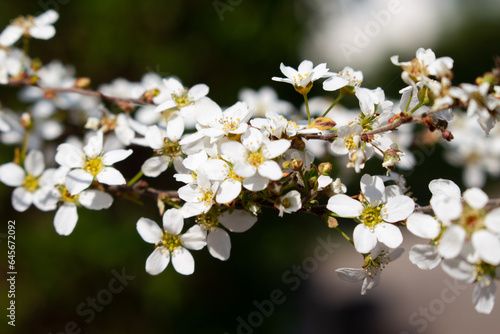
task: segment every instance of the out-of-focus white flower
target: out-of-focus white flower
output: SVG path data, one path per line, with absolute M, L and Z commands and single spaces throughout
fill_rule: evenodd
M 261 117 L 265 116 L 267 111 L 272 111 L 278 114 L 282 115 L 286 115 L 292 113 L 295 107 L 290 102 L 279 99 L 277 94 L 273 88 L 265 86 L 256 91 L 248 88 L 240 89 L 239 96 L 239 100 L 248 104 L 250 110 L 253 110 L 253 115 L 257 117 Z
M 137 223 L 137 231 L 147 243 L 155 244 L 155 248 L 146 261 L 146 272 L 152 275 L 157 275 L 164 271 L 171 259 L 174 269 L 179 273 L 185 275 L 191 275 L 194 271 L 194 259 L 188 249 L 199 250 L 203 248 L 206 244 L 206 231 L 202 229 L 200 225 L 193 225 L 186 233 L 181 234 L 184 224 L 184 220 L 178 209 L 168 209 L 163 216 L 163 230 L 153 221 L 147 218 L 140 218 Z
M 30 16 L 21 16 L 15 19 L 4 29 L 0 35 L 0 46 L 9 47 L 19 40 L 22 36 L 29 37 L 33 37 L 39 39 L 47 40 L 53 37 L 56 31 L 53 25 L 59 18 L 59 14 L 54 10 L 50 9 L 36 17 Z
M 44 187 L 50 177 L 51 170 L 45 170 L 45 163 L 43 153 L 37 150 L 29 151 L 24 160 L 24 168 L 13 162 L 4 164 L 0 166 L 0 181 L 9 186 L 16 187 L 12 194 L 12 205 L 15 210 L 21 212 L 25 211 L 33 204 L 39 209 L 43 211 L 48 211 L 56 209 L 56 202 L 52 202 L 46 201 L 47 193 L 44 189 Z

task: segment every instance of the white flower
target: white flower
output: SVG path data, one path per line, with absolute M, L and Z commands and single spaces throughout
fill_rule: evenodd
M 480 85 L 464 84 L 461 85 L 461 90 L 456 90 L 456 96 L 463 102 L 468 103 L 467 114 L 470 117 L 474 115 L 478 116 L 478 122 L 487 135 L 495 125 L 500 115 L 500 100 L 491 95 L 488 94 L 490 85 L 488 82 L 484 82 Z
M 141 169 L 146 176 L 152 177 L 156 177 L 166 170 L 171 162 L 178 160 L 178 162 L 182 160 L 182 154 L 179 142 L 184 130 L 184 124 L 181 116 L 175 115 L 169 119 L 165 133 L 156 125 L 148 127 L 145 134 L 145 139 L 148 145 L 157 152 L 157 155 L 146 160 L 142 165 Z
M 260 131 L 254 128 L 249 128 L 241 137 L 241 143 L 235 141 L 231 141 L 221 144 L 221 152 L 228 157 L 231 161 L 235 161 L 233 168 L 234 172 L 239 176 L 245 178 L 242 185 L 247 189 L 253 191 L 259 191 L 266 188 L 270 180 L 279 180 L 282 176 L 282 172 L 281 168 L 276 161 L 272 160 L 285 152 L 290 146 L 290 141 L 283 139 L 271 141 L 263 135 Z
M 261 117 L 265 115 L 267 111 L 272 111 L 282 115 L 290 114 L 294 110 L 294 106 L 288 101 L 279 100 L 277 94 L 273 88 L 265 86 L 256 91 L 248 88 L 242 89 L 239 93 L 239 100 L 248 103 L 249 109 L 253 110 L 255 116 Z
M 344 194 L 348 191 L 347 190 L 346 186 L 342 183 L 340 178 L 336 178 L 331 184 L 331 187 L 334 193 L 337 194 Z
M 456 279 L 465 281 L 469 283 L 475 283 L 472 300 L 475 308 L 477 312 L 485 314 L 490 314 L 494 306 L 495 300 L 496 284 L 494 280 L 500 278 L 500 267 L 492 266 L 483 262 L 470 263 L 462 258 L 457 258 L 453 259 L 445 260 L 442 263 L 442 269 L 451 276 Z
M 466 242 L 470 241 L 473 248 L 481 260 L 491 265 L 500 265 L 500 223 L 498 223 L 498 211 L 486 212 L 485 207 L 489 199 L 487 195 L 480 188 L 470 188 L 463 193 L 463 199 L 466 201 L 464 206 L 460 196 L 460 189 L 452 181 L 440 179 L 434 180 L 428 185 L 433 194 L 431 201 L 431 205 L 437 217 L 447 226 L 439 240 L 438 252 L 444 259 L 451 259 L 456 257 L 461 253 Z
M 371 252 L 379 241 L 390 248 L 397 248 L 402 242 L 403 238 L 400 229 L 392 224 L 404 220 L 414 211 L 414 202 L 410 197 L 402 195 L 394 195 L 387 191 L 381 178 L 377 176 L 372 176 L 365 174 L 361 179 L 361 187 L 363 198 L 362 202 L 345 195 L 341 194 L 336 195 L 330 198 L 327 205 L 327 209 L 342 217 L 356 218 L 359 223 L 355 228 L 353 234 L 354 246 L 359 253 L 365 254 Z
M 188 249 L 199 250 L 203 248 L 206 244 L 206 232 L 198 225 L 193 225 L 186 233 L 181 234 L 184 224 L 183 217 L 177 209 L 168 209 L 163 216 L 163 230 L 153 221 L 147 218 L 140 218 L 137 223 L 137 231 L 145 241 L 155 245 L 155 249 L 146 261 L 146 272 L 152 275 L 157 275 L 164 271 L 171 259 L 175 270 L 179 273 L 185 275 L 191 275 L 194 271 L 194 259 Z
M 207 234 L 207 247 L 210 253 L 213 257 L 223 261 L 227 260 L 229 258 L 231 249 L 231 241 L 229 235 L 223 227 L 232 232 L 245 232 L 253 226 L 257 220 L 257 217 L 253 216 L 246 211 L 242 210 L 235 210 L 231 213 L 226 212 L 219 215 L 219 210 L 213 210 L 209 212 L 201 215 L 196 218 L 196 221 Z
M 415 85 L 415 82 L 421 81 L 427 79 L 430 74 L 439 78 L 451 76 L 451 70 L 453 66 L 453 59 L 449 57 L 436 58 L 434 52 L 430 49 L 419 48 L 416 52 L 416 57 L 410 61 L 399 63 L 399 56 L 396 55 L 391 57 L 391 61 L 394 65 L 402 67 L 403 71 L 401 75 L 403 81 L 410 85 Z
M 199 166 L 209 178 L 211 180 L 220 182 L 215 199 L 217 203 L 224 204 L 229 203 L 236 199 L 241 192 L 243 179 L 236 174 L 233 169 L 233 164 L 222 159 L 208 159 L 207 161 Z
M 125 179 L 118 170 L 110 166 L 115 163 L 125 159 L 132 154 L 132 150 L 126 150 L 120 149 L 103 153 L 103 133 L 99 131 L 90 137 L 87 144 L 81 149 L 71 144 L 65 143 L 58 146 L 55 158 L 56 162 L 61 165 L 73 169 L 67 174 L 65 183 L 66 187 L 71 195 L 75 195 L 88 188 L 95 179 L 101 183 L 109 185 L 121 185 L 126 183 Z
M 203 213 L 207 213 L 215 202 L 215 197 L 219 186 L 219 182 L 211 182 L 207 174 L 202 170 L 198 170 L 196 183 L 187 184 L 178 190 L 179 197 L 186 202 L 181 210 L 185 218 L 199 215 Z
M 355 90 L 360 86 L 363 80 L 363 75 L 361 71 L 355 71 L 350 67 L 346 66 L 343 70 L 338 73 L 334 73 L 331 77 L 324 81 L 323 85 L 323 89 L 327 91 L 335 91 L 344 87 L 350 87 Z
M 188 116 L 191 117 L 197 117 L 199 106 L 198 102 L 202 101 L 209 92 L 209 87 L 204 84 L 198 84 L 192 87 L 188 91 L 181 83 L 181 82 L 174 78 L 162 79 L 170 97 L 156 107 L 155 112 L 161 112 L 165 110 L 174 109 L 180 110 L 184 117 Z
M 300 193 L 296 190 L 292 190 L 285 195 L 281 197 L 280 196 L 279 202 L 277 206 L 279 210 L 279 216 L 283 218 L 283 213 L 290 213 L 298 211 L 302 206 L 301 198 Z
M 313 81 L 319 79 L 328 75 L 328 68 L 326 67 L 326 63 L 322 63 L 313 68 L 313 64 L 310 60 L 305 60 L 301 62 L 298 68 L 298 71 L 292 68 L 293 67 L 285 66 L 282 62 L 280 65 L 280 69 L 282 73 L 286 76 L 286 78 L 274 77 L 273 76 L 272 80 L 282 82 L 293 84 L 296 89 L 300 90 L 304 89 L 308 91 L 312 86 Z
M 357 282 L 363 280 L 361 291 L 361 295 L 365 295 L 367 291 L 377 286 L 380 281 L 380 272 L 391 262 L 400 257 L 404 250 L 403 248 L 398 248 L 391 252 L 386 248 L 379 244 L 372 254 L 370 254 L 366 257 L 362 268 L 340 268 L 336 270 L 338 276 L 342 279 L 351 282 Z
M 52 38 L 55 34 L 55 29 L 52 24 L 58 20 L 59 14 L 54 10 L 51 9 L 36 17 L 30 16 L 25 17 L 21 16 L 12 21 L 12 23 L 6 27 L 0 35 L 0 46 L 9 47 L 19 40 L 23 35 L 28 37 L 30 36 L 39 39 L 46 40 Z
M 0 84 L 7 84 L 9 76 L 14 77 L 18 75 L 22 72 L 23 68 L 23 59 L 25 56 L 21 51 L 16 49 L 8 51 L 0 49 Z
M 252 115 L 252 111 L 250 110 L 245 102 L 238 102 L 224 111 L 219 108 L 212 108 L 205 110 L 198 118 L 198 123 L 206 127 L 198 131 L 204 136 L 210 137 L 212 143 L 218 140 L 224 136 L 239 135 L 245 132 L 248 127 L 247 123 L 250 119 Z
M 14 163 L 7 163 L 0 166 L 0 181 L 9 186 L 16 187 L 12 194 L 12 205 L 15 210 L 21 212 L 25 211 L 33 204 L 39 209 L 43 211 L 48 211 L 56 209 L 56 202 L 46 202 L 47 193 L 44 189 L 45 184 L 50 177 L 50 173 L 54 170 L 45 170 L 44 156 L 41 151 L 34 150 L 29 152 L 24 160 L 24 168 Z

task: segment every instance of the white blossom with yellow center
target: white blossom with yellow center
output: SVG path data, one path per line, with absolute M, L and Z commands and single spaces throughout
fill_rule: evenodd
M 379 242 L 390 248 L 396 248 L 402 243 L 403 239 L 401 232 L 393 223 L 404 220 L 414 211 L 414 201 L 408 196 L 397 194 L 387 191 L 382 179 L 378 176 L 372 176 L 365 174 L 361 179 L 361 188 L 363 196 L 362 202 L 343 194 L 339 194 L 330 198 L 326 208 L 341 217 L 355 218 L 359 223 L 355 228 L 353 234 L 354 246 L 359 253 L 365 254 L 371 252 Z
M 94 180 L 107 185 L 121 185 L 127 183 L 120 172 L 111 165 L 128 157 L 132 152 L 132 150 L 126 150 L 122 149 L 103 152 L 103 133 L 98 131 L 90 137 L 87 144 L 81 149 L 69 143 L 65 143 L 58 146 L 55 158 L 56 162 L 60 165 L 71 169 L 66 176 L 65 185 L 70 195 L 75 195 L 88 188 Z
M 179 273 L 185 275 L 191 275 L 194 271 L 194 259 L 188 249 L 199 250 L 203 248 L 206 244 L 206 231 L 199 225 L 193 225 L 186 233 L 181 234 L 184 224 L 184 220 L 182 215 L 178 209 L 168 209 L 163 216 L 163 231 L 154 220 L 146 218 L 140 218 L 136 225 L 138 232 L 145 241 L 155 245 L 155 249 L 146 260 L 146 272 L 152 275 L 157 275 L 164 271 L 171 259 L 174 269 Z
M 13 162 L 4 164 L 0 166 L 0 181 L 9 186 L 16 187 L 12 194 L 12 205 L 15 210 L 21 212 L 25 211 L 33 204 L 39 209 L 43 211 L 55 210 L 57 202 L 49 201 L 46 200 L 48 193 L 45 188 L 48 179 L 50 179 L 50 174 L 53 170 L 51 169 L 45 170 L 45 163 L 43 153 L 34 149 L 28 153 L 24 161 L 24 168 Z
M 221 149 L 222 155 L 227 156 L 230 161 L 234 161 L 233 171 L 239 176 L 243 178 L 243 186 L 247 189 L 253 191 L 259 191 L 266 188 L 270 180 L 276 181 L 282 178 L 282 172 L 281 168 L 277 162 L 273 160 L 283 154 L 290 146 L 290 141 L 283 139 L 272 141 L 264 136 L 262 132 L 254 128 L 249 128 L 241 137 L 241 142 L 231 141 L 221 144 Z
M 326 63 L 322 63 L 314 67 L 312 62 L 308 60 L 304 60 L 299 64 L 298 71 L 291 67 L 285 66 L 282 62 L 280 65 L 280 69 L 282 73 L 286 76 L 286 78 L 274 77 L 273 76 L 272 80 L 282 82 L 289 83 L 293 85 L 298 88 L 305 88 L 312 84 L 312 82 L 323 77 L 327 76 L 329 70 L 326 66 Z

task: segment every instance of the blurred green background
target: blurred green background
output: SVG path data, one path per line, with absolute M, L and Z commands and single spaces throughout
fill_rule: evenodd
M 22 214 L 13 211 L 10 205 L 11 188 L 1 185 L 0 202 L 4 227 L 9 220 L 16 220 L 16 328 L 4 326 L 8 333 L 71 333 L 71 322 L 75 322 L 82 333 L 237 333 L 238 317 L 245 318 L 257 309 L 253 302 L 268 299 L 272 290 L 279 289 L 285 292 L 286 299 L 253 333 L 363 333 L 363 321 L 368 326 L 378 314 L 369 298 L 357 305 L 341 305 L 317 312 L 306 287 L 310 281 L 302 280 L 300 289 L 292 292 L 282 279 L 283 274 L 312 254 L 319 236 L 326 238 L 329 234 L 344 247 L 348 245 L 316 218 L 305 214 L 290 215 L 281 220 L 274 211 L 267 212 L 251 230 L 242 234 L 230 234 L 233 246 L 230 260 L 224 262 L 211 258 L 206 249 L 194 253 L 196 268 L 194 275 L 187 277 L 177 274 L 170 265 L 161 275 L 154 277 L 144 272 L 144 263 L 153 248 L 142 240 L 136 231 L 135 225 L 140 216 L 162 221 L 154 205 L 146 200 L 143 207 L 118 199 L 110 210 L 95 212 L 80 209 L 77 229 L 68 237 L 57 236 L 52 225 L 54 212 L 42 213 L 33 208 Z M 61 17 L 55 25 L 58 34 L 49 41 L 32 40 L 30 55 L 39 57 L 44 63 L 57 59 L 75 66 L 78 76 L 90 77 L 94 88 L 120 77 L 138 82 L 144 73 L 154 71 L 163 76 L 176 75 L 188 86 L 203 82 L 210 87 L 210 97 L 224 107 L 236 103 L 238 91 L 243 87 L 257 88 L 270 84 L 282 98 L 300 106 L 302 100 L 288 85 L 271 82 L 271 76 L 281 76 L 279 68 L 280 61 L 295 68 L 301 61 L 299 48 L 308 32 L 309 7 L 298 1 L 275 0 L 243 1 L 219 1 L 233 8 L 219 16 L 212 1 L 193 0 L 143 1 L 56 0 L 32 2 L 4 1 L 0 6 L 0 28 L 19 15 L 37 14 L 49 8 L 57 8 Z M 476 76 L 492 68 L 492 56 L 498 52 L 498 24 L 478 18 L 434 49 L 439 56 L 448 55 L 456 60 L 456 81 L 473 81 Z M 460 170 L 444 165 L 438 150 L 427 158 L 434 163 L 421 165 L 408 179 L 414 193 L 424 204 L 428 200 L 427 183 L 434 178 L 446 176 L 460 183 Z M 88 324 L 77 308 L 106 289 L 113 276 L 113 270 L 134 276 Z M 365 78 L 366 87 L 382 86 L 388 95 L 397 98 L 397 91 L 404 86 L 399 79 L 400 70 L 388 62 L 376 78 Z M 14 110 L 23 107 L 16 99 L 17 89 L 0 87 L 0 101 Z M 1 163 L 9 161 L 14 148 L 1 146 Z M 0 231 L 2 254 L 6 251 L 6 226 Z M 354 178 L 348 187 L 354 193 L 358 186 L 358 179 Z M 0 299 L 3 310 L 8 300 L 2 288 Z M 6 256 L 2 255 L 0 270 L 6 272 Z M 383 170 L 369 166 L 368 172 L 383 174 Z M 379 333 L 392 333 L 389 325 Z M 128 178 L 135 171 L 124 171 Z M 161 176 L 166 181 L 171 175 Z M 403 60 L 412 57 L 412 51 Z

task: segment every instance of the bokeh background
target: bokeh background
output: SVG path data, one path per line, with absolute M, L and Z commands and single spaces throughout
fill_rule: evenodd
M 278 217 L 275 211 L 266 212 L 256 225 L 246 233 L 231 235 L 233 247 L 230 259 L 225 263 L 212 258 L 205 249 L 195 253 L 196 269 L 193 276 L 179 276 L 170 265 L 160 276 L 152 277 L 144 272 L 144 262 L 152 249 L 136 232 L 135 223 L 141 216 L 161 221 L 155 205 L 146 200 L 144 207 L 118 199 L 110 210 L 99 212 L 79 210 L 79 221 L 74 232 L 68 237 L 57 236 L 52 226 L 53 212 L 42 213 L 33 208 L 20 215 L 10 207 L 11 188 L 0 185 L 0 199 L 2 218 L 0 271 L 7 272 L 6 237 L 8 220 L 16 220 L 16 328 L 6 326 L 5 316 L 0 326 L 8 333 L 95 333 L 286 333 L 292 334 L 355 333 L 469 333 L 473 330 L 484 333 L 497 333 L 499 322 L 498 304 L 490 316 L 477 315 L 471 304 L 472 287 L 465 289 L 424 327 L 408 321 L 412 314 L 433 303 L 452 280 L 437 269 L 431 272 L 420 271 L 407 260 L 407 253 L 384 272 L 381 286 L 364 296 L 359 296 L 360 284 L 343 283 L 334 273 L 335 268 L 361 266 L 361 259 L 347 243 L 315 217 L 303 214 Z M 280 76 L 279 62 L 295 67 L 304 59 L 328 63 L 331 70 L 338 71 L 348 64 L 365 73 L 364 87 L 382 87 L 388 96 L 397 99 L 399 90 L 405 86 L 399 78 L 401 70 L 390 64 L 390 55 L 399 54 L 403 60 L 412 58 L 417 47 L 432 47 L 438 56 L 446 55 L 455 59 L 455 82 L 470 82 L 493 66 L 493 56 L 500 53 L 500 6 L 494 1 L 395 1 L 402 10 L 388 19 L 387 24 L 369 38 L 369 43 L 348 59 L 340 47 L 342 43 L 354 43 L 356 29 L 363 30 L 389 2 L 372 0 L 345 1 L 223 0 L 218 1 L 182 0 L 156 1 L 43 0 L 2 2 L 0 6 L 0 27 L 19 15 L 36 14 L 53 7 L 62 15 L 56 25 L 57 35 L 49 41 L 32 40 L 30 53 L 46 63 L 54 59 L 74 65 L 78 76 L 90 77 L 94 88 L 120 77 L 138 82 L 144 73 L 153 71 L 163 76 L 177 75 L 187 87 L 201 82 L 209 85 L 211 98 L 223 106 L 236 103 L 240 88 L 247 87 L 257 89 L 265 85 L 272 86 L 281 98 L 300 106 L 302 101 L 289 85 L 272 82 L 271 76 Z M 422 205 L 428 202 L 427 182 L 438 177 L 453 179 L 464 189 L 459 168 L 450 166 L 443 161 L 440 148 L 436 147 L 408 177 L 414 195 Z M 283 276 L 312 256 L 320 238 L 337 242 L 340 247 L 293 290 Z M 77 307 L 104 293 L 116 271 L 135 277 L 90 319 L 88 313 L 79 312 Z M 263 317 L 258 326 L 243 328 L 239 317 L 247 321 L 276 288 L 283 292 L 284 301 Z M 27 106 L 18 101 L 16 88 L 0 87 L 1 104 L 19 112 Z M 14 147 L 0 146 L 1 164 L 10 160 Z M 359 186 L 359 177 L 345 178 L 353 194 Z M 366 167 L 371 174 L 383 174 L 378 161 Z M 498 185 L 494 179 L 489 179 L 486 189 L 493 195 Z M 0 299 L 4 311 L 7 304 L 6 288 L 2 288 Z M 136 172 L 125 164 L 120 166 L 128 178 Z M 347 221 L 341 221 L 348 232 L 352 225 Z M 321 96 L 321 89 L 310 92 Z M 409 250 L 412 240 L 404 242 Z

